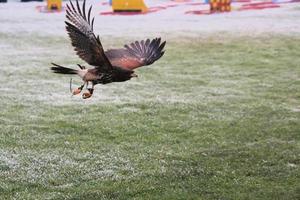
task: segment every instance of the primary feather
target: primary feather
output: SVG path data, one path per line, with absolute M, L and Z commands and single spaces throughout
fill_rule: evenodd
M 164 51 L 163 50 L 166 43 L 166 41 L 162 42 L 161 43 L 161 38 L 157 38 L 152 40 L 148 39 L 145 41 L 143 40 L 139 42 L 138 41 L 134 42 L 129 45 L 124 45 L 124 48 L 118 49 L 111 49 L 107 51 L 105 51 L 105 54 L 108 58 L 113 66 L 116 66 L 132 70 L 139 67 L 149 65 L 153 63 L 164 55 Z
M 66 29 L 68 33 L 75 50 L 80 58 L 84 60 L 89 64 L 97 67 L 100 71 L 104 71 L 111 70 L 112 68 L 111 64 L 104 53 L 102 45 L 98 37 L 96 37 L 93 31 L 93 26 L 94 18 L 90 22 L 90 17 L 92 6 L 89 8 L 88 15 L 86 15 L 85 0 L 84 1 L 81 9 L 79 5 L 78 0 L 76 0 L 76 8 L 70 0 L 70 7 L 67 3 L 66 18 L 69 20 L 65 22 L 66 24 Z

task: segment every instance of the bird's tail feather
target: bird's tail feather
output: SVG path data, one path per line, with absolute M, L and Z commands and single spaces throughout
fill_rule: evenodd
M 54 73 L 65 74 L 77 74 L 78 70 L 73 69 L 64 67 L 54 63 L 50 63 L 56 67 L 51 67 L 51 69 Z

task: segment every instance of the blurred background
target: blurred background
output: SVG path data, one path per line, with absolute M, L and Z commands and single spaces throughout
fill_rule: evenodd
M 132 4 L 128 4 L 125 0 L 116 0 L 114 5 L 108 1 L 97 0 L 99 1 L 88 0 L 88 4 L 93 4 L 93 13 L 96 17 L 96 21 L 95 26 L 96 30 L 101 30 L 101 35 L 105 34 L 119 36 L 126 35 L 128 36 L 148 34 L 155 35 L 159 34 L 168 35 L 190 35 L 202 33 L 225 32 L 240 34 L 255 34 L 263 32 L 278 32 L 282 33 L 289 32 L 298 32 L 299 28 L 299 15 L 297 11 L 297 0 L 243 0 L 229 1 L 225 3 L 221 0 L 217 9 L 217 1 L 210 3 L 199 0 L 150 0 L 142 1 L 134 0 Z M 1 14 L 1 31 L 6 32 L 29 32 L 64 35 L 64 11 L 66 1 L 27 1 L 24 4 L 19 1 L 9 0 L 8 3 L 0 3 Z M 53 3 L 53 8 L 60 7 L 56 10 L 51 10 L 51 3 Z M 115 5 L 115 13 L 113 6 Z

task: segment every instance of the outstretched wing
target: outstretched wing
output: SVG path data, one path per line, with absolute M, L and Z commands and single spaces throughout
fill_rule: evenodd
M 163 50 L 166 43 L 166 41 L 165 41 L 161 43 L 161 38 L 157 38 L 152 40 L 148 39 L 145 41 L 143 40 L 139 42 L 137 41 L 128 45 L 124 45 L 124 48 L 120 49 L 112 49 L 105 51 L 105 55 L 106 55 L 113 66 L 116 66 L 127 69 L 132 70 L 139 67 L 149 65 L 151 64 L 163 56 L 164 52 Z
M 91 21 L 90 17 L 92 6 L 88 9 L 88 13 L 86 16 L 86 12 L 85 5 L 86 1 L 84 1 L 81 9 L 79 5 L 78 0 L 76 0 L 76 8 L 70 0 L 70 5 L 67 4 L 66 15 L 67 21 L 65 21 L 66 25 L 66 29 L 68 33 L 75 50 L 78 56 L 89 64 L 95 66 L 100 70 L 109 70 L 112 68 L 111 64 L 105 55 L 102 45 L 100 41 L 99 36 L 97 38 L 93 32 L 94 17 Z

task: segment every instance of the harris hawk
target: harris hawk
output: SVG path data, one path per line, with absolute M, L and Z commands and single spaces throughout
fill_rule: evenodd
M 134 71 L 136 68 L 149 65 L 153 63 L 164 55 L 164 49 L 166 41 L 161 42 L 161 38 L 149 39 L 140 41 L 136 41 L 122 47 L 124 48 L 104 50 L 99 37 L 95 35 L 93 31 L 94 19 L 91 19 L 91 14 L 92 6 L 86 11 L 86 0 L 84 1 L 81 7 L 77 0 L 75 5 L 71 0 L 69 4 L 67 4 L 66 15 L 66 29 L 71 40 L 72 45 L 77 55 L 94 68 L 87 68 L 84 66 L 77 64 L 80 69 L 75 69 L 67 68 L 57 64 L 53 63 L 51 69 L 54 73 L 65 74 L 78 74 L 82 79 L 84 84 L 72 91 L 73 95 L 81 94 L 80 93 L 86 85 L 87 91 L 83 93 L 82 98 L 86 99 L 91 97 L 93 93 L 95 84 L 106 84 L 114 82 L 123 82 L 129 80 L 133 77 L 137 77 Z M 91 88 L 88 88 L 89 83 L 91 83 Z

